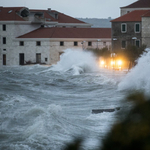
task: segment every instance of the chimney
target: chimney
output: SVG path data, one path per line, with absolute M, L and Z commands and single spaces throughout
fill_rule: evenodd
M 48 11 L 51 12 L 51 8 L 48 8 Z

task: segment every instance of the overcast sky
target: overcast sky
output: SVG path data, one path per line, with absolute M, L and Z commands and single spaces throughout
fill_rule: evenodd
M 94 0 L 0 0 L 0 5 L 4 7 L 24 6 L 32 9 L 44 9 L 51 8 L 52 10 L 56 10 L 63 13 L 76 18 L 106 18 L 110 17 L 115 18 L 119 17 L 120 13 L 120 7 L 126 6 L 136 1 L 138 0 L 135 0 Z

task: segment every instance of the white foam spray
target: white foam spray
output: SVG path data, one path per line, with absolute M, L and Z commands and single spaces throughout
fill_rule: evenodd
M 62 72 L 71 71 L 74 75 L 78 75 L 85 72 L 91 72 L 98 69 L 98 64 L 96 63 L 96 59 L 92 53 L 90 52 L 86 52 L 80 49 L 74 50 L 75 49 L 71 50 L 73 49 L 69 49 L 65 50 L 65 53 L 61 55 L 60 60 L 57 64 L 52 66 L 52 70 L 54 71 L 58 71 Z
M 150 90 L 150 49 L 147 49 L 147 53 L 145 53 L 138 59 L 137 64 L 125 77 L 119 84 L 118 87 L 119 90 L 142 90 L 146 92 L 144 93 L 148 93 Z

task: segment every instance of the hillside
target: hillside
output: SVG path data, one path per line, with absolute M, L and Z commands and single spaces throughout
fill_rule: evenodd
M 76 18 L 78 19 L 85 22 L 94 25 L 91 27 L 95 28 L 97 27 L 106 28 L 111 28 L 111 24 L 110 20 L 112 20 L 110 16 L 108 19 L 99 18 L 101 19 L 97 18 Z

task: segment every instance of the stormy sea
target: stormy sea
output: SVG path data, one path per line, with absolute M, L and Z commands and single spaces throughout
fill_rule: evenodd
M 119 107 L 127 107 L 131 104 L 123 103 L 123 99 L 129 91 L 142 89 L 147 94 L 149 94 L 150 84 L 150 52 L 144 54 L 140 57 L 136 66 L 128 72 L 121 70 L 122 71 L 100 68 L 95 58 L 92 53 L 79 50 L 66 50 L 64 54 L 61 55 L 60 61 L 56 64 L 51 66 L 33 65 L 25 66 L 1 67 L 0 70 L 0 150 L 63 150 L 66 144 L 72 141 L 76 138 L 81 137 L 85 139 L 81 147 L 85 150 L 95 149 L 100 145 L 102 140 L 111 128 L 117 118 L 117 110 L 113 112 L 105 112 L 96 114 L 92 113 L 92 109 L 113 109 Z

